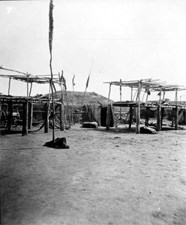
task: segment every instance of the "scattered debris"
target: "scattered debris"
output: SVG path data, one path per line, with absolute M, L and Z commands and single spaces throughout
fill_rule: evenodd
M 53 142 L 53 140 L 45 143 L 44 146 L 53 148 L 58 149 L 68 149 L 69 147 L 66 143 L 66 138 L 64 137 L 60 138 L 56 138 Z
M 96 122 L 83 122 L 82 127 L 83 128 L 98 128 L 98 123 Z
M 140 133 L 145 134 L 157 134 L 157 131 L 154 129 L 149 127 L 143 126 L 145 127 L 140 127 Z

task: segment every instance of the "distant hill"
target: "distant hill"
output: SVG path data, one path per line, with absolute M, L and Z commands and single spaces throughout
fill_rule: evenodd
M 105 97 L 94 92 L 86 92 L 84 99 L 83 105 L 84 104 L 98 104 L 107 105 L 108 103 L 108 98 Z M 83 97 L 84 96 L 84 92 L 80 92 L 76 91 L 74 93 L 74 106 L 81 106 Z M 67 100 L 69 105 L 73 104 L 72 103 L 73 96 L 73 92 L 71 91 L 67 91 Z M 59 91 L 57 91 L 54 95 L 55 98 L 57 99 L 61 99 L 61 92 Z M 66 103 L 66 98 L 64 93 L 64 103 Z M 49 95 L 45 95 L 46 98 Z

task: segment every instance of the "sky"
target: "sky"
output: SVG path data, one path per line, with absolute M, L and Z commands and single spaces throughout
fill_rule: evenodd
M 63 69 L 67 84 L 67 90 L 72 90 L 72 79 L 75 74 L 75 91 L 84 91 L 88 74 L 91 72 L 89 84 L 87 91 L 94 92 L 107 97 L 109 86 L 103 82 L 124 80 L 122 81 L 137 80 L 148 78 L 159 79 L 170 84 L 186 85 L 186 0 L 93 0 L 53 0 L 54 6 L 54 11 L 53 66 L 53 73 L 60 73 Z M 49 1 L 45 0 L 38 1 L 0 1 L 0 65 L 6 68 L 14 69 L 32 74 L 50 74 L 49 61 L 49 53 L 48 34 L 49 20 L 48 16 L 49 10 Z M 26 84 L 18 81 L 12 81 L 10 95 L 26 95 Z M 34 84 L 32 94 L 44 94 L 49 92 L 48 85 L 42 85 Z M 8 79 L 0 78 L 0 93 L 8 94 Z M 119 87 L 113 87 L 111 93 L 111 99 L 116 101 L 119 100 Z M 123 88 L 122 100 L 128 100 L 130 89 Z M 186 100 L 186 91 L 181 91 L 178 95 L 180 99 Z M 167 98 L 174 98 L 174 93 L 166 95 Z M 158 99 L 156 92 L 153 97 Z

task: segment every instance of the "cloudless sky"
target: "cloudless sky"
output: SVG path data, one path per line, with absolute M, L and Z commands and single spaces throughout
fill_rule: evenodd
M 53 51 L 53 70 L 55 74 L 64 70 L 64 75 L 67 81 L 67 89 L 72 91 L 72 78 L 75 74 L 75 90 L 80 91 L 84 91 L 87 78 L 92 64 L 92 68 L 88 90 L 107 96 L 108 94 L 108 85 L 102 83 L 108 81 L 131 80 L 135 79 L 149 78 L 160 79 L 171 84 L 175 84 L 186 85 L 186 0 L 93 0 L 54 0 L 54 28 Z M 14 69 L 33 74 L 50 74 L 49 65 L 48 28 L 48 23 L 49 1 L 0 1 L 0 65 L 6 68 Z M 22 82 L 12 81 L 11 92 L 12 95 L 26 95 L 26 84 Z M 48 93 L 48 85 L 40 85 L 34 84 L 32 94 Z M 8 79 L 0 78 L 0 92 L 6 94 L 8 89 Z M 115 100 L 119 100 L 119 88 L 114 86 L 110 97 Z M 126 87 L 123 90 L 123 100 L 128 96 L 128 91 Z M 186 92 L 182 90 L 179 94 L 184 101 L 186 98 Z

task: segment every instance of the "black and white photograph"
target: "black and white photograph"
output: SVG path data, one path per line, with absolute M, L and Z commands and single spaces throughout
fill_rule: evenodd
M 186 225 L 186 0 L 180 0 L 13 0 L 0 1 L 0 173 L 0 225 Z

